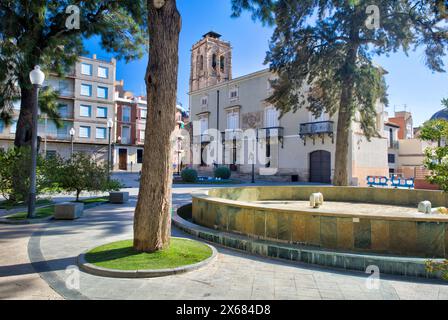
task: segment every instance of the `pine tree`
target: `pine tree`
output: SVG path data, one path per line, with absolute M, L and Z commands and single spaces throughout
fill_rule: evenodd
M 425 63 L 433 71 L 444 72 L 444 65 L 442 59 L 446 54 L 448 35 L 448 28 L 443 21 L 446 17 L 446 1 L 375 0 L 232 0 L 235 17 L 239 16 L 243 10 L 251 10 L 254 19 L 260 19 L 263 23 L 274 24 L 276 28 L 272 37 L 266 61 L 279 78 L 273 85 L 274 94 L 266 100 L 275 105 L 283 114 L 306 106 L 316 117 L 325 112 L 337 117 L 336 151 L 334 185 L 345 186 L 349 184 L 348 173 L 349 132 L 356 114 L 361 128 L 369 139 L 378 134 L 376 126 L 376 112 L 375 107 L 378 101 L 387 102 L 386 86 L 383 76 L 384 71 L 373 63 L 374 57 L 402 50 L 407 54 L 412 49 L 421 46 L 425 46 Z

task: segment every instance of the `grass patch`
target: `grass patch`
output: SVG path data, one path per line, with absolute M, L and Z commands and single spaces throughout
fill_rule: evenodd
M 0 202 L 0 209 L 9 210 L 26 206 L 26 203 L 24 202 L 20 202 L 16 203 L 5 200 Z M 49 199 L 40 199 L 36 201 L 36 205 L 39 206 L 49 205 L 53 203 L 53 201 Z
M 96 198 L 91 198 L 83 200 L 81 200 L 78 202 L 85 204 L 92 204 L 105 202 L 109 202 L 109 198 L 107 197 L 98 197 Z
M 129 240 L 112 243 L 94 249 L 86 254 L 86 261 L 99 267 L 110 269 L 129 271 L 130 270 L 159 270 L 169 268 L 174 268 L 194 264 L 207 259 L 212 255 L 212 250 L 207 246 L 200 242 L 184 239 L 172 238 L 170 248 L 154 253 L 142 253 L 138 252 L 133 249 L 133 241 Z
M 49 217 L 53 215 L 54 213 L 54 206 L 50 206 L 42 208 L 37 208 L 35 217 L 32 219 L 41 219 Z M 12 220 L 26 220 L 27 218 L 27 212 L 20 212 L 6 217 L 7 219 Z

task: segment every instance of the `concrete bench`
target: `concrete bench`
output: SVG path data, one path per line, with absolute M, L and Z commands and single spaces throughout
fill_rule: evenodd
M 127 192 L 111 192 L 109 198 L 110 203 L 115 204 L 123 204 L 129 201 L 129 193 Z
M 69 202 L 71 203 L 65 203 L 57 204 L 55 205 L 54 214 L 54 219 L 59 220 L 74 220 L 79 218 L 83 215 L 84 205 L 83 203 L 73 203 Z

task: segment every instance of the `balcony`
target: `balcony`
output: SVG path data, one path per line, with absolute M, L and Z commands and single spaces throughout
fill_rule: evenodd
M 71 141 L 70 130 L 73 126 L 73 122 L 64 122 L 62 127 L 58 128 L 54 122 L 50 120 L 46 121 L 45 120 L 41 120 L 38 125 L 38 135 L 44 139 L 52 141 Z
M 268 127 L 264 128 L 258 129 L 257 136 L 258 139 L 268 139 L 272 137 L 277 137 L 278 139 L 281 143 L 282 149 L 284 146 L 284 127 Z
M 227 142 L 225 141 L 241 140 L 243 135 L 243 130 L 239 129 L 228 129 L 222 132 L 221 131 L 222 139 L 223 143 Z
M 60 90 L 58 91 L 57 91 L 59 95 L 60 98 L 74 98 L 74 91 L 68 90 Z
M 313 141 L 314 146 L 315 144 L 316 138 L 322 139 L 322 144 L 326 143 L 325 142 L 325 137 L 328 136 L 334 144 L 334 121 L 322 121 L 320 122 L 305 123 L 300 125 L 300 130 L 299 137 L 304 141 L 304 145 L 306 145 L 306 139 L 310 137 Z
M 397 141 L 390 141 L 389 144 L 389 149 L 394 149 L 398 150 L 399 148 L 399 142 Z
M 208 134 L 202 134 L 193 137 L 193 143 L 196 144 L 203 144 L 207 143 L 207 144 L 213 141 L 213 137 L 212 137 Z

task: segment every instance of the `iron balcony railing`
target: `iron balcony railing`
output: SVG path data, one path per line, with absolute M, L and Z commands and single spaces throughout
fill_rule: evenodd
M 284 127 L 266 127 L 264 128 L 258 129 L 258 134 L 259 138 L 266 137 L 279 137 L 283 138 L 284 136 Z
M 316 142 L 316 138 L 321 138 L 323 145 L 325 142 L 325 136 L 328 135 L 331 139 L 332 143 L 334 143 L 334 121 L 322 121 L 318 122 L 304 123 L 300 125 L 299 134 L 300 138 L 304 141 L 305 146 L 307 142 L 307 137 L 311 138 L 314 145 Z
M 389 148 L 392 149 L 399 149 L 399 142 L 397 141 L 390 141 L 389 144 Z
M 283 149 L 284 143 L 284 127 L 267 127 L 259 129 L 258 128 L 257 137 L 260 140 L 274 138 L 278 138 L 278 139 L 281 144 L 281 145 Z
M 202 134 L 193 137 L 193 143 L 196 144 L 209 143 L 213 140 L 211 136 L 208 134 Z
M 236 139 L 237 140 L 241 140 L 243 136 L 243 130 L 239 129 L 226 129 L 225 131 L 221 132 L 221 138 L 223 142 L 228 141 L 232 141 Z
M 305 123 L 300 125 L 300 135 L 303 136 L 308 135 L 329 134 L 333 134 L 334 132 L 334 122 L 332 121 L 323 121 L 319 122 Z

